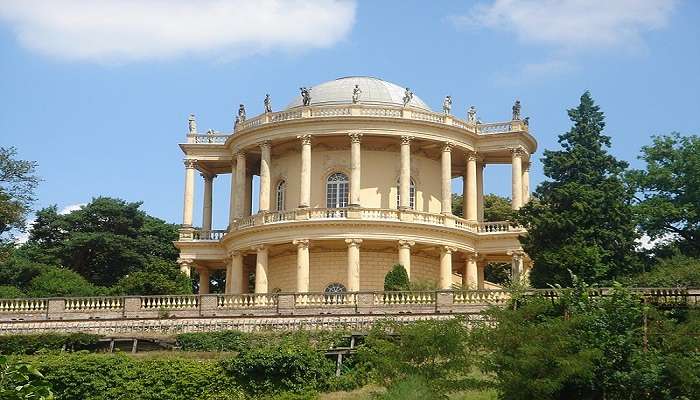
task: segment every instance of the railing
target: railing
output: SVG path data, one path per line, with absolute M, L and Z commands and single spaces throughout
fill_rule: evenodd
M 0 299 L 0 312 L 30 312 L 47 311 L 47 299 Z
M 290 211 L 283 211 L 268 213 L 264 214 L 264 223 L 267 224 L 281 222 L 290 221 L 294 221 L 296 218 L 296 213 L 295 209 Z
M 361 209 L 361 219 L 374 220 L 372 219 L 385 220 L 400 220 L 400 215 L 399 210 L 389 209 Z
M 473 124 L 462 120 L 451 115 L 408 107 L 408 108 L 386 106 L 384 107 L 358 104 L 356 105 L 337 105 L 304 107 L 263 114 L 239 123 L 235 128 L 236 131 L 247 130 L 271 123 L 276 123 L 305 118 L 348 117 L 364 117 L 397 118 L 424 121 L 453 126 L 470 132 L 484 135 L 489 134 L 507 133 L 515 131 L 527 131 L 528 127 L 519 121 Z M 208 134 L 188 134 L 188 143 L 217 144 L 223 144 L 232 135 L 215 132 Z
M 508 221 L 499 221 L 497 222 L 485 222 L 476 224 L 472 223 L 472 225 L 476 227 L 476 231 L 479 233 L 492 233 L 509 232 L 523 229 Z
M 148 296 L 141 297 L 141 309 L 146 310 L 159 310 L 164 309 L 171 310 L 194 309 L 199 308 L 200 297 L 196 295 L 171 295 L 167 296 Z
M 437 292 L 433 291 L 419 291 L 405 292 L 397 291 L 393 292 L 376 293 L 374 296 L 374 304 L 379 305 L 417 305 L 436 304 Z
M 315 208 L 309 210 L 309 219 L 343 219 L 347 218 L 348 212 L 348 208 Z
M 294 305 L 302 307 L 317 307 L 352 305 L 352 306 L 357 304 L 357 293 L 298 293 L 294 295 Z
M 69 298 L 65 299 L 65 310 L 72 311 L 121 311 L 124 307 L 124 302 L 122 297 L 89 297 L 87 298 Z
M 420 212 L 413 212 L 413 221 L 418 223 L 422 223 L 434 225 L 445 225 L 445 221 L 446 217 L 441 214 L 436 214 Z
M 273 294 L 243 294 L 239 295 L 221 295 L 217 296 L 217 309 L 236 309 L 258 307 L 273 307 L 277 305 L 277 296 Z
M 227 231 L 225 230 L 197 230 L 193 232 L 193 240 L 200 240 L 204 241 L 206 240 L 217 241 L 223 238 Z
M 509 300 L 510 296 L 507 290 L 479 290 L 477 291 L 457 291 L 453 292 L 453 304 L 504 304 Z

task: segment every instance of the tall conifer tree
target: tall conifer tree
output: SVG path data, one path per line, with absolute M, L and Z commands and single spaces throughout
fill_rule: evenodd
M 544 173 L 549 179 L 538 186 L 533 201 L 521 209 L 518 218 L 528 229 L 528 234 L 521 238 L 522 245 L 535 263 L 530 279 L 534 286 L 543 287 L 549 284 L 560 284 L 568 286 L 571 282 L 570 270 L 579 277 L 590 283 L 606 281 L 635 270 L 634 242 L 637 236 L 631 207 L 632 193 L 624 183 L 622 175 L 627 166 L 627 162 L 619 161 L 607 152 L 611 144 L 610 138 L 602 133 L 605 126 L 604 116 L 587 90 L 581 97 L 579 106 L 567 111 L 574 124 L 570 131 L 558 137 L 562 150 L 546 150 L 543 157 Z

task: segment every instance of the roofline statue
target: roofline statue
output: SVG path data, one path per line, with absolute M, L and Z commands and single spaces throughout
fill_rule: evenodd
M 188 120 L 188 130 L 190 135 L 196 135 L 197 133 L 197 128 L 195 116 L 194 114 L 190 114 Z
M 271 99 L 269 94 L 266 94 L 265 98 L 264 99 L 264 107 L 265 113 L 271 113 L 272 111 L 271 103 Z
M 246 119 L 246 115 L 245 106 L 242 104 L 239 105 L 238 116 L 240 121 L 238 122 L 244 122 Z
M 304 106 L 309 106 L 311 101 L 311 97 L 310 92 L 312 90 L 305 87 L 301 87 L 300 89 L 302 100 L 303 107 Z
M 521 104 L 520 102 L 517 98 L 512 108 L 512 120 L 516 121 L 521 119 Z
M 360 89 L 358 84 L 356 84 L 353 90 L 352 97 L 352 103 L 355 104 L 359 103 L 359 98 L 362 93 L 361 89 Z
M 447 95 L 444 100 L 443 105 L 443 112 L 448 115 L 451 113 L 452 103 L 452 99 L 450 95 Z
M 411 88 L 405 88 L 405 91 L 403 99 L 403 104 L 405 108 L 408 104 L 409 104 L 413 97 L 413 92 L 409 89 Z

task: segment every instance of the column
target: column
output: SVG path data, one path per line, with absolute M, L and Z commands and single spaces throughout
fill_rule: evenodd
M 208 174 L 202 173 L 201 175 L 204 180 L 203 210 L 202 225 L 202 229 L 205 231 L 211 231 L 212 227 L 212 205 L 213 183 L 213 179 L 217 176 L 214 174 Z
M 231 176 L 230 193 L 229 216 L 229 226 L 231 226 L 237 217 L 237 212 L 236 195 L 237 191 L 236 178 L 236 165 L 237 161 L 234 159 L 231 166 Z
M 466 183 L 467 193 L 462 195 L 464 196 L 463 201 L 466 202 L 466 214 L 464 214 L 464 218 L 470 221 L 476 221 L 478 216 L 477 209 L 478 204 L 477 193 L 477 155 L 473 152 L 467 153 L 466 168 Z
M 441 208 L 442 214 L 448 215 L 451 214 L 452 205 L 451 190 L 451 149 L 452 145 L 449 141 L 443 144 L 442 159 L 442 172 L 441 176 L 442 184 L 442 195 Z
M 243 255 L 239 252 L 232 252 L 229 264 L 227 265 L 226 278 L 226 287 L 225 294 L 242 294 L 244 286 L 248 280 L 244 279 L 243 266 Z
M 261 245 L 253 248 L 256 250 L 256 263 L 255 286 L 255 293 L 268 293 L 268 249 L 265 245 Z
M 236 187 L 235 192 L 235 200 L 234 202 L 236 206 L 236 218 L 242 218 L 244 215 L 245 202 L 244 199 L 246 184 L 245 186 L 246 174 L 246 155 L 244 151 L 239 151 L 236 155 L 236 170 L 235 183 Z
M 486 165 L 482 162 L 478 162 L 477 165 L 477 215 L 478 221 L 483 222 L 484 220 L 484 199 L 483 176 L 484 170 Z
M 517 210 L 522 206 L 522 158 L 523 152 L 521 148 L 515 148 L 511 149 L 512 157 L 512 209 Z
M 530 176 L 529 178 L 530 162 L 526 160 L 523 164 L 522 179 L 522 204 L 525 205 L 529 201 L 530 197 Z
M 477 258 L 477 253 L 470 253 L 466 255 L 465 264 L 465 268 L 462 275 L 462 288 L 469 290 L 474 290 L 478 288 L 478 281 Z
M 416 242 L 405 240 L 398 240 L 398 252 L 399 262 L 405 269 L 410 280 L 411 272 L 411 248 Z
M 522 279 L 523 267 L 523 254 L 519 252 L 512 252 L 511 282 L 515 283 L 519 283 Z
M 260 143 L 261 154 L 260 169 L 259 204 L 259 212 L 266 212 L 270 210 L 270 192 L 271 178 L 270 174 L 271 152 L 271 144 L 269 140 L 264 142 Z
M 297 248 L 297 259 L 296 282 L 296 293 L 305 293 L 309 291 L 309 240 L 305 239 L 298 239 L 293 241 L 293 243 Z
M 200 295 L 205 294 L 209 294 L 209 290 L 210 274 L 209 270 L 205 268 L 201 268 L 198 270 L 199 274 L 199 293 Z
M 183 222 L 183 226 L 190 227 L 192 226 L 194 202 L 195 178 L 195 168 L 198 160 L 186 159 L 184 163 L 186 170 L 185 182 L 184 197 Z
M 445 290 L 450 290 L 452 287 L 452 252 L 456 250 L 452 247 L 446 246 L 441 246 L 440 263 L 440 289 Z
M 349 135 L 351 139 L 351 173 L 350 182 L 349 205 L 351 206 L 360 207 L 361 176 L 361 141 L 362 133 L 350 133 Z
M 410 209 L 410 188 L 411 170 L 410 163 L 411 159 L 410 152 L 410 143 L 413 137 L 409 136 L 401 136 L 400 159 L 400 167 L 399 190 L 399 201 L 400 199 L 399 209 Z
M 482 262 L 477 264 L 477 289 L 479 290 L 483 290 L 484 288 L 484 284 L 485 268 L 487 264 L 486 262 Z
M 178 259 L 177 262 L 178 263 L 180 268 L 180 272 L 189 278 L 191 275 L 191 270 L 193 263 L 193 261 L 189 259 Z
M 360 244 L 362 243 L 362 239 L 346 239 L 345 241 L 348 246 L 348 267 L 347 271 L 348 275 L 347 282 L 347 290 L 350 292 L 355 292 L 360 290 Z
M 311 135 L 303 135 L 298 137 L 301 141 L 302 146 L 301 153 L 301 177 L 300 181 L 301 185 L 300 192 L 300 199 L 299 208 L 310 207 L 311 172 Z
M 252 200 L 252 184 L 253 174 L 246 174 L 245 183 L 244 205 L 243 216 L 251 216 Z

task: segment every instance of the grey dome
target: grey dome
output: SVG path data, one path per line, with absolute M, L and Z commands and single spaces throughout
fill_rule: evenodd
M 383 80 L 371 77 L 356 77 L 345 77 L 322 83 L 311 88 L 311 105 L 329 105 L 352 104 L 352 95 L 355 85 L 359 85 L 359 87 L 362 92 L 360 96 L 360 103 L 364 104 L 386 106 L 403 106 L 403 100 L 405 88 Z M 419 97 L 414 94 L 408 106 L 410 106 L 430 111 L 430 109 Z M 299 94 L 292 103 L 288 105 L 286 109 L 302 106 L 302 100 Z

